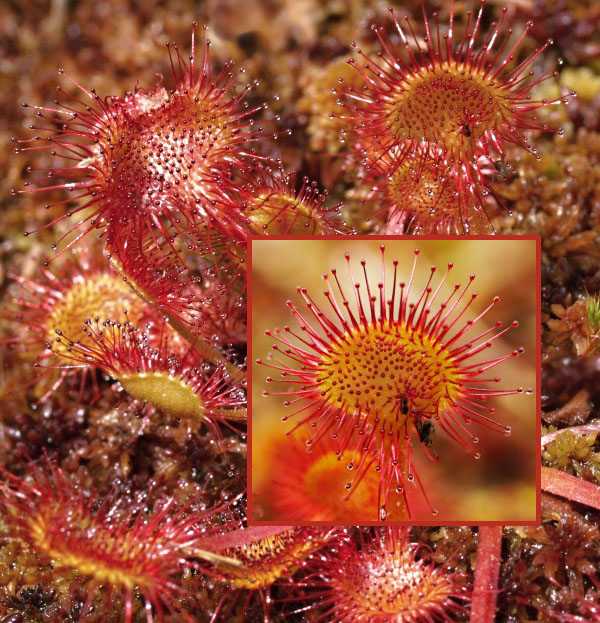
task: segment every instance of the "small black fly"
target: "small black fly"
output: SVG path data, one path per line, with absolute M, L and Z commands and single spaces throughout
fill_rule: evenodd
M 495 168 L 499 175 L 502 181 L 510 181 L 514 176 L 513 172 L 510 167 L 511 166 L 505 164 L 504 160 L 498 160 L 493 163 Z
M 468 123 L 464 123 L 462 127 L 462 129 L 464 136 L 469 137 L 473 136 L 472 135 L 471 129 Z
M 434 425 L 432 421 L 428 419 L 423 422 L 416 420 L 415 424 L 419 437 L 419 441 L 428 447 L 431 447 L 433 443 L 433 438 L 435 431 Z

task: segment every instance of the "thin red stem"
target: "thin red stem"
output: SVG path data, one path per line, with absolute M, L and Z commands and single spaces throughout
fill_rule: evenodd
M 480 526 L 478 530 L 478 545 L 473 592 L 471 606 L 471 614 L 470 623 L 494 623 L 495 618 L 501 560 L 501 550 L 503 531 L 503 526 Z
M 600 420 L 589 423 L 588 424 L 560 429 L 546 434 L 541 437 L 541 445 L 542 449 L 557 438 L 558 436 L 567 431 L 571 432 L 575 435 L 579 435 L 596 434 L 600 433 Z

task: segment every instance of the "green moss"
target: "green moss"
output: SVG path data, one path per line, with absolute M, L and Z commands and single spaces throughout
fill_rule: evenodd
M 588 67 L 580 67 L 578 68 L 566 68 L 561 72 L 560 79 L 560 86 L 577 92 L 578 97 L 580 97 L 585 101 L 590 101 L 600 90 L 600 76 Z
M 542 460 L 549 466 L 557 468 L 571 474 L 600 482 L 600 452 L 596 452 L 597 434 L 577 435 L 567 429 L 559 435 L 545 447 L 542 453 Z
M 588 326 L 591 334 L 597 335 L 600 329 L 600 297 L 596 296 L 589 296 L 587 303 L 587 316 Z
M 547 153 L 542 156 L 540 163 L 541 175 L 545 176 L 548 179 L 553 181 L 561 179 L 563 176 L 563 171 L 558 158 L 554 155 L 550 153 Z

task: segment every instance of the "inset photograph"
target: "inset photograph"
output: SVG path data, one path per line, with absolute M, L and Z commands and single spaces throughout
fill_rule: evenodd
M 457 238 L 435 239 L 354 236 L 331 239 L 253 239 L 250 244 L 249 355 L 251 360 L 249 523 L 301 524 L 323 522 L 353 525 L 397 522 L 445 524 L 495 522 L 509 524 L 534 524 L 538 518 L 539 396 L 537 365 L 539 354 L 539 238 Z

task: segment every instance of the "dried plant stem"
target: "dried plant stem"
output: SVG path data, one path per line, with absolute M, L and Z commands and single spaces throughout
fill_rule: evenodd
M 557 469 L 542 466 L 541 471 L 541 488 L 542 490 L 594 508 L 600 510 L 600 486 L 593 483 L 571 475 Z
M 216 409 L 212 411 L 212 414 L 223 418 L 228 420 L 237 421 L 246 421 L 247 417 L 247 409 L 243 408 L 231 409 L 224 408 L 222 409 Z
M 237 568 L 243 568 L 243 563 L 235 558 L 221 555 L 211 551 L 192 547 L 183 549 L 184 554 L 205 560 L 212 563 Z
M 204 538 L 198 540 L 198 545 L 205 549 L 218 551 L 247 545 L 266 538 L 277 535 L 290 530 L 291 526 L 254 526 L 246 528 L 232 531 L 227 533 Z
M 473 593 L 471 605 L 471 614 L 470 623 L 493 623 L 495 619 L 501 559 L 501 550 L 503 531 L 503 526 L 480 526 L 478 530 L 478 544 Z
M 112 267 L 116 271 L 141 299 L 166 318 L 171 326 L 207 360 L 226 371 L 231 378 L 244 385 L 247 378 L 245 372 L 227 360 L 219 350 L 195 334 L 193 332 L 188 325 L 171 312 L 158 306 L 153 299 L 149 296 L 131 280 L 128 277 L 124 272 L 119 262 L 112 256 L 110 262 Z

